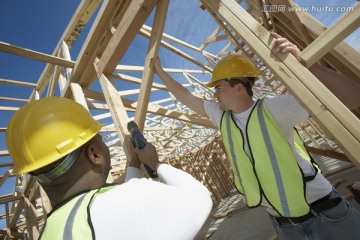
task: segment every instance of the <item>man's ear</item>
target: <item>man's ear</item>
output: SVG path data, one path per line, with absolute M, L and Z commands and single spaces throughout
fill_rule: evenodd
M 239 93 L 243 91 L 247 91 L 246 90 L 243 84 L 239 83 L 234 86 L 237 92 Z
M 90 144 L 86 147 L 86 151 L 85 153 L 87 157 L 90 161 L 92 164 L 97 165 L 102 165 L 103 158 L 99 148 L 94 145 L 95 144 Z

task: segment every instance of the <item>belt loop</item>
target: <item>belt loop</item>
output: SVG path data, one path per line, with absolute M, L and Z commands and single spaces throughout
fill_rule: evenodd
M 318 217 L 318 213 L 313 209 L 311 208 L 310 212 L 316 217 Z
M 293 220 L 289 218 L 289 222 L 293 225 L 295 226 L 300 224 L 302 223 L 296 223 L 292 221 Z

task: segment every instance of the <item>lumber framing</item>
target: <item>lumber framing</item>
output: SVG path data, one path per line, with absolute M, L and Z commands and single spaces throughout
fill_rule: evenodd
M 335 160 L 341 166 L 324 174 L 327 178 L 353 167 L 360 168 L 360 109 L 348 109 L 308 71 L 307 67 L 317 62 L 344 74 L 360 84 L 360 53 L 342 40 L 360 26 L 360 4 L 354 5 L 354 11 L 346 14 L 328 29 L 306 12 L 283 11 L 267 12 L 263 9 L 273 5 L 298 6 L 291 0 L 258 0 L 254 1 L 214 0 L 199 0 L 200 6 L 199 11 L 205 11 L 216 26 L 198 46 L 166 33 L 164 29 L 169 18 L 168 11 L 173 1 L 165 0 L 81 0 L 52 54 L 46 54 L 0 41 L 0 52 L 27 58 L 31 61 L 41 61 L 47 63 L 35 84 L 25 79 L 11 79 L 0 75 L 0 89 L 12 88 L 27 93 L 20 95 L 0 92 L 0 124 L 0 137 L 5 143 L 6 125 L 12 115 L 23 105 L 40 97 L 59 96 L 73 99 L 83 105 L 103 126 L 100 133 L 109 149 L 112 160 L 108 182 L 121 183 L 125 178 L 128 150 L 122 144 L 130 137 L 126 124 L 132 119 L 136 122 L 146 137 L 157 149 L 160 160 L 190 173 L 208 188 L 214 203 L 218 204 L 229 195 L 233 187 L 233 180 L 219 132 L 209 119 L 199 116 L 177 100 L 168 90 L 165 85 L 157 81 L 150 59 L 156 57 L 164 50 L 185 62 L 184 69 L 171 63 L 163 70 L 175 77 L 193 94 L 205 100 L 212 100 L 213 90 L 205 86 L 217 61 L 223 57 L 234 52 L 241 52 L 255 61 L 261 77 L 254 85 L 254 98 L 263 98 L 292 93 L 309 112 L 312 117 L 306 122 L 296 126 L 310 153 L 325 165 Z M 4 221 L 6 227 L 0 230 L 0 238 L 19 239 L 36 239 L 51 209 L 51 205 L 44 191 L 34 179 L 26 175 L 15 176 L 10 155 L 5 145 L 0 151 L 0 187 L 13 186 L 13 192 L 0 197 L 0 207 L 5 210 L 0 213 L 0 221 Z M 298 62 L 290 53 L 286 55 L 275 52 L 271 46 L 273 40 L 268 31 L 275 31 L 296 44 L 302 51 L 301 56 L 303 63 Z M 137 66 L 126 63 L 122 60 L 138 35 L 147 43 L 147 49 L 141 49 L 145 56 L 145 61 Z M 81 48 L 76 60 L 72 55 L 74 43 L 80 44 Z M 86 38 L 78 38 L 90 22 Z
M 325 31 L 308 46 L 304 49 L 300 55 L 301 59 L 305 66 L 310 67 L 332 49 L 340 42 L 344 39 L 350 34 L 354 31 L 359 28 L 360 24 L 360 5 L 358 2 L 351 13 L 346 14 L 328 29 Z
M 140 130 L 144 128 L 145 120 L 146 110 L 149 104 L 150 92 L 152 86 L 154 74 L 154 70 L 151 65 L 151 58 L 157 58 L 161 40 L 166 18 L 169 0 L 160 0 L 157 5 L 154 20 L 154 27 L 152 30 L 151 37 L 149 41 L 149 44 L 146 58 L 144 68 L 138 101 L 138 108 L 136 109 L 135 120 Z
M 3 52 L 24 57 L 33 59 L 53 64 L 71 68 L 75 66 L 75 62 L 60 58 L 51 56 L 51 55 L 46 54 L 23 48 L 9 44 L 4 42 L 0 42 L 0 51 Z

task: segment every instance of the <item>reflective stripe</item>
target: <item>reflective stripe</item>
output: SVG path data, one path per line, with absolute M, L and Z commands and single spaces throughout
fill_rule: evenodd
M 263 100 L 259 100 L 259 105 L 257 109 L 258 117 L 260 126 L 263 136 L 268 153 L 269 157 L 270 157 L 271 163 L 275 177 L 277 186 L 278 186 L 278 190 L 282 208 L 283 208 L 283 212 L 285 216 L 289 216 L 290 214 L 288 203 L 285 192 L 284 184 L 282 180 L 278 163 L 269 135 L 266 125 L 263 113 Z
M 63 239 L 70 240 L 72 240 L 72 231 L 75 217 L 77 213 L 77 211 L 81 205 L 84 199 L 87 194 L 85 194 L 79 199 L 78 199 L 70 213 L 68 218 L 66 222 L 63 237 Z
M 235 167 L 237 176 L 238 176 L 239 182 L 243 191 L 243 194 L 246 198 L 246 193 L 244 188 L 243 185 L 239 170 L 239 169 L 235 152 L 232 135 L 231 128 L 230 119 L 231 121 L 231 113 L 225 113 L 226 115 L 226 126 L 228 134 L 228 138 L 229 146 L 231 153 L 232 158 L 234 166 Z

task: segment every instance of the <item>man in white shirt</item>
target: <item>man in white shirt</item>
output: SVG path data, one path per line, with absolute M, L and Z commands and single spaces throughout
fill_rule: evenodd
M 174 80 L 162 69 L 159 59 L 153 60 L 155 71 L 175 97 L 195 112 L 205 117 L 209 117 L 220 130 L 223 138 L 224 144 L 234 175 L 234 182 L 238 191 L 244 195 L 249 207 L 266 206 L 281 240 L 282 239 L 354 239 L 358 237 L 360 232 L 360 215 L 354 208 L 333 189 L 331 185 L 318 170 L 317 165 L 305 150 L 303 144 L 298 142 L 299 137 L 293 127 L 298 123 L 306 121 L 309 115 L 301 105 L 291 96 L 280 96 L 255 102 L 252 97 L 252 87 L 258 76 L 254 63 L 246 57 L 236 54 L 226 57 L 219 61 L 213 71 L 212 78 L 207 87 L 215 87 L 214 97 L 218 102 L 205 101 L 192 95 L 188 90 Z M 316 65 L 309 69 L 347 106 L 352 109 L 360 107 L 360 86 L 342 75 L 325 68 Z M 286 39 L 275 33 L 270 33 L 275 39 L 274 48 L 280 52 L 291 52 L 298 60 L 300 51 L 297 47 Z
M 53 208 L 43 227 L 40 239 L 58 240 L 79 239 L 87 239 L 164 240 L 190 240 L 194 238 L 207 218 L 212 208 L 212 202 L 208 189 L 190 175 L 169 165 L 160 163 L 155 147 L 148 142 L 142 150 L 133 148 L 130 137 L 124 145 L 130 153 L 129 167 L 126 177 L 126 183 L 119 185 L 107 185 L 106 180 L 110 170 L 110 153 L 100 134 L 101 126 L 82 105 L 69 99 L 58 97 L 49 97 L 33 101 L 20 108 L 13 116 L 8 125 L 6 139 L 9 152 L 15 164 L 17 174 L 30 173 L 40 184 L 47 194 Z M 161 182 L 154 181 L 150 179 L 140 178 L 140 165 L 142 161 L 158 174 Z

